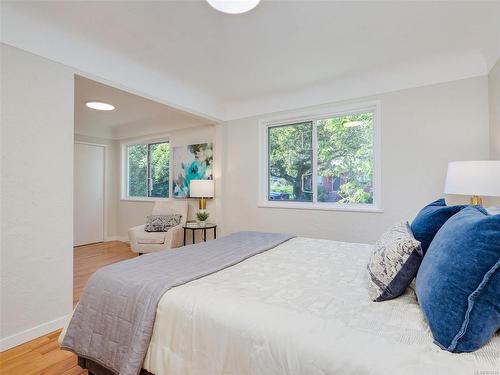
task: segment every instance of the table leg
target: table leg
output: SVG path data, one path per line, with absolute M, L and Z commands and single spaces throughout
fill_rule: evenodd
M 186 231 L 187 231 L 184 227 L 183 240 L 183 244 L 185 247 L 186 243 Z
M 193 228 L 192 233 L 192 243 L 195 244 L 195 231 Z
M 216 227 L 213 228 L 214 236 L 214 241 L 217 237 L 216 230 Z
M 206 241 L 206 228 L 204 228 L 203 231 L 203 239 L 205 243 Z

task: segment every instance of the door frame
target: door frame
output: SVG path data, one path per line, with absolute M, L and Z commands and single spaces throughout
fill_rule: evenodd
M 74 144 L 79 144 L 99 147 L 103 147 L 103 243 L 109 240 L 107 233 L 108 225 L 108 214 L 107 201 L 108 185 L 106 179 L 108 166 L 106 161 L 108 153 L 108 149 L 109 145 L 105 144 L 74 140 Z M 74 232 L 73 235 L 73 246 L 75 246 L 74 243 Z M 74 193 L 73 195 L 73 201 L 75 198 Z M 85 246 L 86 244 L 82 245 L 77 246 Z M 74 201 L 73 204 L 74 207 Z

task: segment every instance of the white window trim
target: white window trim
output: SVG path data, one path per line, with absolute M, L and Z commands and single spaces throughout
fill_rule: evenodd
M 172 153 L 169 154 L 169 198 L 149 197 L 138 197 L 128 196 L 128 160 L 127 147 L 133 145 L 168 142 L 170 146 L 170 150 L 172 150 L 169 137 L 166 135 L 164 136 L 148 137 L 134 138 L 120 143 L 121 151 L 120 155 L 121 159 L 121 172 L 120 201 L 143 202 L 168 201 L 172 200 L 171 196 L 172 192 L 171 190 L 172 184 Z
M 325 107 L 319 109 L 294 112 L 294 115 L 270 117 L 259 120 L 259 196 L 258 207 L 267 208 L 320 210 L 330 210 L 379 213 L 383 212 L 382 205 L 381 164 L 381 106 L 378 100 L 341 106 Z M 315 129 L 317 120 L 372 110 L 374 114 L 373 123 L 373 156 L 374 160 L 373 183 L 373 204 L 357 204 L 325 203 L 316 202 L 316 183 L 317 175 L 316 154 L 317 142 Z M 268 201 L 268 195 L 268 128 L 276 126 L 296 123 L 313 120 L 313 197 L 313 202 Z

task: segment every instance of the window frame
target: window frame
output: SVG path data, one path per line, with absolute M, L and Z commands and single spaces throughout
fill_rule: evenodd
M 382 213 L 381 170 L 381 128 L 380 124 L 381 110 L 379 101 L 372 101 L 341 106 L 333 106 L 323 107 L 315 110 L 295 111 L 287 116 L 281 116 L 259 119 L 259 194 L 258 207 L 267 208 L 294 209 L 325 210 Z M 317 121 L 333 117 L 342 116 L 373 111 L 373 204 L 356 204 L 329 202 L 317 202 Z M 313 202 L 273 201 L 268 200 L 269 188 L 269 160 L 268 129 L 272 127 L 290 125 L 308 121 L 312 121 L 312 166 Z
M 169 137 L 167 135 L 163 137 L 149 138 L 138 138 L 121 143 L 121 158 L 122 162 L 121 175 L 121 201 L 143 201 L 147 202 L 162 201 L 167 201 L 171 200 L 172 168 L 171 161 L 172 163 L 172 150 Z M 148 149 L 148 157 L 149 159 L 150 145 L 158 144 L 160 143 L 169 143 L 170 149 L 169 160 L 168 197 L 147 197 L 129 196 L 129 170 L 128 147 L 135 145 L 146 145 Z M 147 171 L 147 185 L 149 190 L 150 178 L 150 169 L 151 167 L 148 162 Z

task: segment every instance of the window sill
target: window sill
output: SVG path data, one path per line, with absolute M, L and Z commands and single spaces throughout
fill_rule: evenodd
M 165 201 L 169 201 L 173 199 L 171 198 L 164 198 L 144 197 L 123 197 L 125 198 L 120 198 L 120 201 L 140 202 L 148 202 Z
M 329 211 L 338 211 L 355 212 L 378 213 L 384 213 L 383 209 L 376 206 L 370 205 L 357 205 L 353 204 L 347 205 L 322 203 L 294 202 L 260 202 L 258 205 L 259 208 L 266 208 L 289 209 L 318 210 Z

